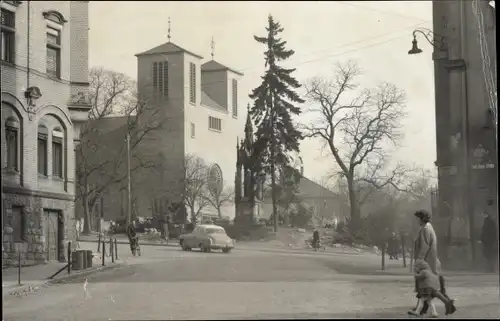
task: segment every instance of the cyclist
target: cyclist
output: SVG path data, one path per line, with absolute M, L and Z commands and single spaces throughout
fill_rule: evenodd
M 135 251 L 138 240 L 138 238 L 137 234 L 135 230 L 135 221 L 133 221 L 128 225 L 127 230 L 127 235 L 129 239 L 130 247 L 132 254 L 136 255 L 135 254 Z

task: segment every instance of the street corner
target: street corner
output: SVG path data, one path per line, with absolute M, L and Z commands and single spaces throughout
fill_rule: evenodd
M 33 283 L 17 285 L 19 284 L 17 284 L 8 286 L 2 286 L 2 296 L 4 299 L 9 296 L 26 296 L 35 293 L 39 292 L 42 287 L 47 283 L 43 282 L 31 282 Z
M 52 285 L 70 283 L 78 281 L 83 278 L 87 278 L 95 276 L 101 273 L 110 272 L 120 269 L 125 268 L 129 265 L 126 260 L 118 260 L 113 263 L 109 263 L 104 266 L 97 266 L 93 267 L 83 270 L 72 270 L 70 274 L 64 274 L 58 277 L 52 279 L 48 279 L 46 283 Z M 65 273 L 64 271 L 60 273 Z

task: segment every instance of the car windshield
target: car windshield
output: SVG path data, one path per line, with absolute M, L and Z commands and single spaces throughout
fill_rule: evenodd
M 225 234 L 225 230 L 221 228 L 206 228 L 205 231 L 208 234 Z

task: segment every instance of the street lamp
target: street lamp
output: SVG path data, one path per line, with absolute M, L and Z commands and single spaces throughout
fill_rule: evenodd
M 443 41 L 443 37 L 439 36 L 429 29 L 423 28 L 418 28 L 413 31 L 413 36 L 412 47 L 408 52 L 409 55 L 418 54 L 423 52 L 423 50 L 419 48 L 418 49 L 417 36 L 416 38 L 417 34 L 418 33 L 422 34 L 427 41 L 434 47 L 440 51 L 445 50 L 445 42 Z M 434 40 L 430 40 L 432 36 L 434 36 Z M 439 41 L 439 45 L 435 43 Z M 440 39 L 435 39 L 438 38 Z

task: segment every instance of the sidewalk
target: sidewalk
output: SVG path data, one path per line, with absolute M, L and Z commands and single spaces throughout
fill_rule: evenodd
M 112 263 L 110 257 L 106 257 L 105 266 L 102 266 L 102 259 L 99 253 L 94 253 L 92 268 L 90 268 L 83 270 L 72 270 L 69 275 L 66 268 L 52 279 L 47 279 L 61 269 L 66 266 L 67 263 L 52 262 L 45 264 L 21 267 L 20 284 L 19 286 L 19 272 L 18 267 L 10 267 L 2 269 L 2 296 L 17 293 L 28 292 L 35 288 L 70 280 L 74 278 L 93 274 L 101 271 L 115 269 L 123 265 L 125 261 L 119 260 Z
M 163 240 L 155 240 L 153 241 L 146 238 L 139 234 L 139 239 L 140 245 L 155 246 L 179 246 L 178 240 L 169 240 L 168 244 Z M 120 234 L 116 235 L 106 236 L 104 240 L 107 243 L 109 243 L 109 239 L 116 239 L 118 244 L 129 244 L 129 240 L 128 240 L 127 236 Z M 89 242 L 96 243 L 99 241 L 98 236 L 94 235 L 84 236 L 86 235 L 82 235 L 78 238 L 80 242 Z

